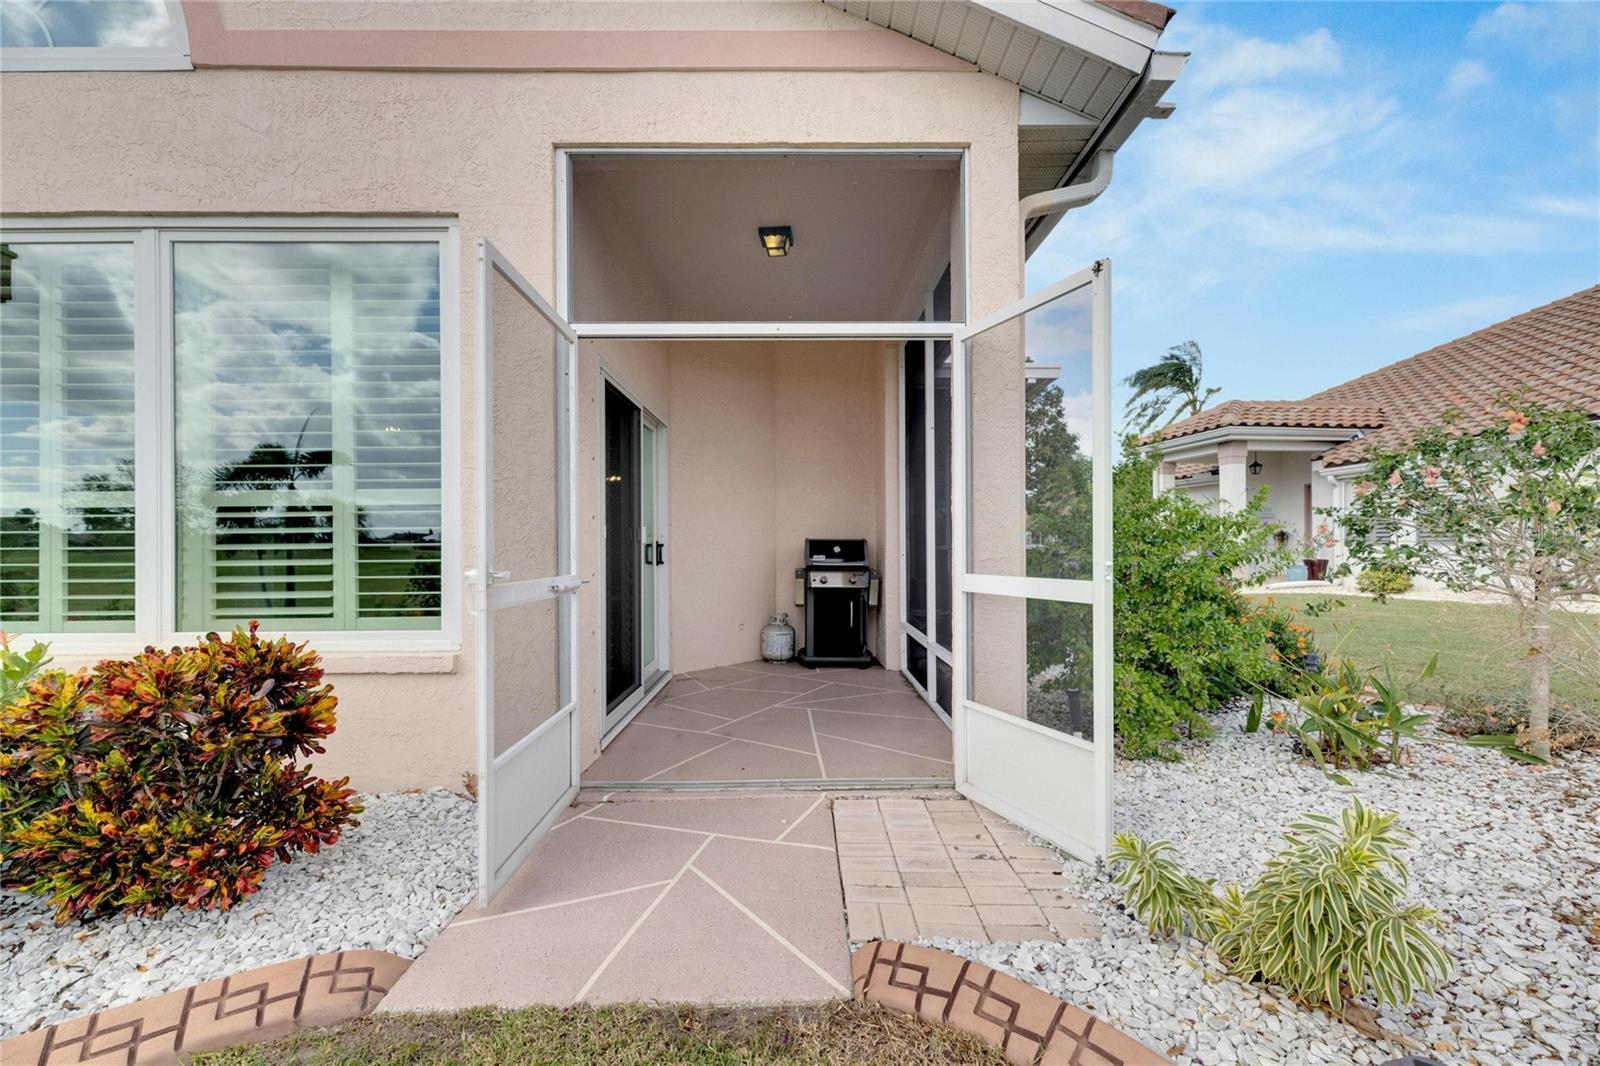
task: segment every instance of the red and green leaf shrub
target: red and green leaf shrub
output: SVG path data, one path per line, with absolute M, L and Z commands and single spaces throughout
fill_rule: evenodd
M 299 757 L 324 751 L 321 741 L 334 730 L 336 697 L 324 680 L 318 655 L 302 644 L 259 638 L 254 624 L 225 638 L 210 633 L 195 647 L 147 650 L 128 660 L 106 660 L 90 671 L 44 673 L 0 712 L 0 886 L 48 897 L 60 921 L 118 911 L 155 915 L 174 905 L 227 909 L 256 890 L 268 865 L 334 842 L 360 811 L 345 780 L 324 781 L 295 763 Z

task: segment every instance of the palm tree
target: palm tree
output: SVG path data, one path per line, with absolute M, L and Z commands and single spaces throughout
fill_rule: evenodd
M 1135 390 L 1125 406 L 1125 418 L 1132 426 L 1132 431 L 1142 437 L 1159 423 L 1163 428 L 1182 417 L 1198 414 L 1212 397 L 1222 390 L 1217 386 L 1202 391 L 1202 353 L 1197 341 L 1189 340 L 1170 348 L 1159 361 L 1128 376 L 1123 383 Z

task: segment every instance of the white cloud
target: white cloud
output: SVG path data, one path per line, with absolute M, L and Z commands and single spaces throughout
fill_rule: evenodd
M 1467 40 L 1473 44 L 1509 46 L 1524 52 L 1534 59 L 1545 60 L 1552 58 L 1586 58 L 1592 62 L 1600 32 L 1600 6 L 1582 2 L 1569 3 L 1553 2 L 1531 4 L 1512 1 L 1501 4 L 1480 16 L 1469 29 Z
M 1064 387 L 1061 391 L 1061 405 L 1064 419 L 1069 429 L 1078 439 L 1079 447 L 1085 454 L 1092 455 L 1093 429 L 1093 392 L 1068 392 Z
M 1195 32 L 1182 34 L 1177 46 L 1193 51 L 1192 68 L 1186 77 L 1191 88 L 1203 90 L 1273 81 L 1287 74 L 1326 76 L 1340 73 L 1343 64 L 1340 46 L 1329 31 L 1323 28 L 1303 34 L 1289 41 L 1273 41 L 1258 37 L 1245 36 L 1221 27 L 1201 26 Z
M 1550 194 L 1538 194 L 1525 197 L 1520 201 L 1530 209 L 1539 213 L 1554 216 L 1572 218 L 1600 223 L 1600 198 L 1577 196 L 1566 197 Z
M 1492 83 L 1493 77 L 1488 68 L 1482 61 L 1463 59 L 1454 64 L 1446 80 L 1442 94 L 1447 99 L 1456 100 Z
M 1478 128 L 1464 125 L 1457 109 L 1437 109 L 1417 99 L 1395 68 L 1382 64 L 1319 80 L 1345 69 L 1341 42 L 1325 29 L 1274 42 L 1192 22 L 1179 46 L 1195 49 L 1190 69 L 1171 93 L 1179 107 L 1172 121 L 1141 128 L 1108 194 L 1094 206 L 1075 214 L 1031 266 L 1030 274 L 1042 282 L 1079 265 L 1091 254 L 1141 247 L 1160 249 L 1154 256 L 1129 255 L 1138 281 L 1118 277 L 1117 296 L 1131 305 L 1164 309 L 1209 298 L 1209 292 L 1284 268 L 1286 255 L 1304 256 L 1335 252 L 1478 256 L 1536 253 L 1577 240 L 1565 219 L 1582 217 L 1584 202 L 1553 197 L 1528 203 L 1484 183 L 1473 196 L 1456 187 L 1441 187 L 1436 174 L 1459 167 L 1462 154 L 1475 153 Z M 1458 64 L 1458 88 L 1491 74 L 1488 64 Z

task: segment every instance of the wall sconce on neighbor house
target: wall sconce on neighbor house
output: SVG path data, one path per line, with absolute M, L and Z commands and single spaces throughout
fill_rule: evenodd
M 1250 475 L 1255 476 L 1260 476 L 1263 470 L 1263 464 L 1257 459 L 1253 459 L 1249 464 L 1247 468 Z
M 761 244 L 768 257 L 784 257 L 794 245 L 792 229 L 788 226 L 764 226 L 758 228 L 758 233 Z

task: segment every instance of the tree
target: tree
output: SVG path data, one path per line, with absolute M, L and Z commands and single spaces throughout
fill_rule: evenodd
M 1180 418 L 1198 414 L 1212 397 L 1222 390 L 1217 386 L 1202 390 L 1202 353 L 1197 341 L 1189 340 L 1170 348 L 1157 363 L 1134 372 L 1123 383 L 1135 390 L 1126 403 L 1124 416 L 1133 434 L 1144 435 L 1159 423 L 1163 428 Z
M 1368 565 L 1398 565 L 1459 591 L 1484 591 L 1502 595 L 1517 608 L 1525 642 L 1529 709 L 1528 750 L 1541 759 L 1550 758 L 1550 685 L 1553 617 L 1600 593 L 1600 425 L 1584 411 L 1552 409 L 1512 393 L 1484 412 L 1488 425 L 1471 432 L 1458 411 L 1404 449 L 1374 454 L 1367 477 L 1355 486 L 1355 501 L 1341 513 L 1353 561 Z

